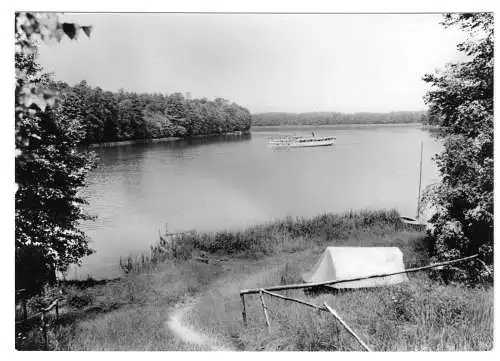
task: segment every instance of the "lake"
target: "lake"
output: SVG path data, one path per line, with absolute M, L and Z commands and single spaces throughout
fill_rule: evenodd
M 316 127 L 312 128 L 303 127 L 280 129 L 253 129 L 251 135 L 237 136 L 225 136 L 160 143 L 101 148 L 96 150 L 100 158 L 99 165 L 90 175 L 87 186 L 82 192 L 89 202 L 86 210 L 97 217 L 97 221 L 81 224 L 92 241 L 90 246 L 98 252 L 84 260 L 82 267 L 74 267 L 68 272 L 67 278 L 85 278 L 90 275 L 96 278 L 107 278 L 120 276 L 119 257 L 145 250 L 158 239 L 158 232 L 167 226 L 169 231 L 197 230 L 202 231 L 237 228 L 288 216 L 314 216 L 324 212 L 342 212 L 348 210 L 395 208 L 403 215 L 414 217 L 416 212 L 419 176 L 420 142 L 424 142 L 422 186 L 438 181 L 437 169 L 431 158 L 441 149 L 440 143 L 433 138 L 429 132 L 415 125 L 411 126 Z M 337 137 L 336 145 L 330 147 L 279 149 L 268 148 L 267 143 L 269 137 L 289 134 L 308 135 L 314 130 L 316 135 Z

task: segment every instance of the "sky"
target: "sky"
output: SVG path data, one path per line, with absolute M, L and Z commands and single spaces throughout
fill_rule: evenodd
M 446 29 L 438 23 L 443 19 L 439 14 L 163 14 L 80 14 L 63 14 L 62 20 L 93 26 L 93 32 L 89 39 L 82 35 L 75 42 L 65 38 L 60 44 L 41 45 L 39 61 L 47 71 L 53 72 L 56 78 L 72 85 L 82 80 L 106 90 L 116 91 L 121 88 L 127 91 L 171 93 L 175 92 L 190 93 L 193 98 L 209 98 L 222 97 L 248 108 L 252 113 L 276 111 L 285 112 L 335 111 L 342 112 L 381 112 L 425 109 L 423 98 L 428 86 L 421 80 L 423 75 L 461 58 L 455 47 L 463 36 L 457 29 Z

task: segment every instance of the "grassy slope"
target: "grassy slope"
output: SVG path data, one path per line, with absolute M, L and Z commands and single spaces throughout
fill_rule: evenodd
M 176 338 L 166 327 L 167 316 L 176 304 L 185 298 L 202 291 L 209 284 L 221 274 L 221 267 L 192 261 L 187 261 L 179 264 L 171 263 L 166 263 L 158 267 L 155 272 L 128 276 L 113 285 L 108 284 L 102 287 L 82 290 L 84 294 L 93 293 L 93 301 L 83 313 L 77 316 L 77 322 L 72 322 L 60 327 L 52 338 L 54 349 L 65 350 L 193 350 L 192 345 L 187 345 Z M 99 308 L 96 313 L 88 312 L 95 306 Z M 109 304 L 118 304 L 117 309 L 109 308 Z
M 63 321 L 55 326 L 49 338 L 53 349 L 66 350 L 194 350 L 201 348 L 180 342 L 170 331 L 165 323 L 175 304 L 190 296 L 196 296 L 198 301 L 186 320 L 205 333 L 230 341 L 235 348 L 249 350 L 359 350 L 350 336 L 338 329 L 328 314 L 320 314 L 302 306 L 273 299 L 267 300 L 272 318 L 271 334 L 267 334 L 258 297 L 248 296 L 248 328 L 242 327 L 239 289 L 297 282 L 303 272 L 312 266 L 326 245 L 398 246 L 403 250 L 407 268 L 428 262 L 423 234 L 405 228 L 394 211 L 366 212 L 362 213 L 328 214 L 309 219 L 288 219 L 232 232 L 184 235 L 171 249 L 175 254 L 162 252 L 166 246 L 164 240 L 145 254 L 128 260 L 133 271 L 123 279 L 80 290 L 74 286 L 67 287 L 68 297 L 76 307 L 67 307 Z M 338 293 L 306 294 L 299 290 L 284 293 L 320 304 L 326 300 L 375 350 L 482 350 L 491 348 L 493 340 L 493 289 L 468 289 L 458 286 L 437 284 L 422 273 L 410 277 L 410 283 L 391 287 Z M 225 260 L 203 263 L 195 259 L 201 252 L 207 252 L 212 259 Z M 36 342 L 26 342 L 17 344 L 18 348 L 36 348 Z
M 468 289 L 460 286 L 440 285 L 430 280 L 425 273 L 410 275 L 410 282 L 390 287 L 340 292 L 336 294 L 329 292 L 312 294 L 299 290 L 284 291 L 280 293 L 321 305 L 326 300 L 343 318 L 375 351 L 441 350 L 487 350 L 493 346 L 493 289 Z M 236 294 L 239 289 L 300 282 L 300 275 L 316 261 L 322 249 L 304 251 L 259 264 L 247 265 L 242 274 L 253 274 L 248 278 L 235 275 L 217 285 L 202 296 L 192 320 L 200 328 L 208 331 L 214 329 L 240 341 L 240 348 L 248 350 L 360 350 L 359 346 L 345 331 L 338 328 L 330 315 L 293 303 L 266 297 L 266 303 L 270 310 L 271 332 L 267 333 L 258 295 L 247 296 L 248 328 L 242 326 L 240 301 Z M 414 234 L 403 232 L 397 236 L 397 241 L 390 235 L 376 239 L 376 245 L 400 245 L 407 240 L 408 245 L 404 248 L 407 267 L 414 264 L 411 258 L 412 251 L 410 244 L 420 240 Z M 355 238 L 343 244 L 358 244 L 359 238 Z M 374 239 L 366 237 L 367 242 Z

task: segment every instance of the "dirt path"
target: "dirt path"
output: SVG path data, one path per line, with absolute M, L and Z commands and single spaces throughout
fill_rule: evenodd
M 221 342 L 210 337 L 196 330 L 190 325 L 189 325 L 185 319 L 187 314 L 195 307 L 196 300 L 192 298 L 176 305 L 166 322 L 166 326 L 180 339 L 186 343 L 198 346 L 207 351 L 232 351 L 233 349 L 228 347 Z
M 237 295 L 242 287 L 252 287 L 261 282 L 264 275 L 275 272 L 283 266 L 278 255 L 277 256 L 254 262 L 229 261 L 226 265 L 226 272 L 213 282 L 209 288 L 212 292 L 216 292 L 220 298 L 229 295 Z M 176 305 L 168 318 L 166 325 L 178 338 L 185 342 L 202 348 L 211 351 L 236 351 L 237 349 L 232 342 L 214 338 L 197 330 L 193 325 L 189 323 L 188 317 L 190 313 L 196 310 L 197 302 L 208 301 L 203 299 L 211 291 L 206 291 L 195 298 L 191 298 L 183 302 Z M 294 255 L 293 257 L 301 256 L 303 252 Z M 245 267 L 241 268 L 242 263 Z
M 189 325 L 185 319 L 187 314 L 195 307 L 196 300 L 191 298 L 175 306 L 166 323 L 168 328 L 178 337 L 184 342 L 198 346 L 209 351 L 231 351 L 234 349 L 228 347 L 220 342 L 196 330 Z
M 205 294 L 201 294 L 198 298 L 190 298 L 176 305 L 170 313 L 166 322 L 166 326 L 170 330 L 182 341 L 201 348 L 208 351 L 236 351 L 235 347 L 229 347 L 221 341 L 213 338 L 195 329 L 187 320 L 189 314 L 196 306 L 196 302 L 202 298 Z M 227 281 L 228 275 L 226 275 L 221 277 L 213 283 L 214 287 L 224 291 L 222 293 L 235 292 L 231 287 L 227 287 Z M 245 281 L 247 282 L 254 278 L 262 273 L 262 271 L 251 274 L 245 274 Z

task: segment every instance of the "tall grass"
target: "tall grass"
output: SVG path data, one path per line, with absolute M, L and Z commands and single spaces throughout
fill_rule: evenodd
M 325 302 L 335 309 L 348 324 L 376 351 L 419 351 L 490 350 L 493 345 L 493 288 L 470 288 L 458 285 L 447 285 L 436 283 L 422 273 L 411 275 L 408 283 L 385 287 L 353 290 L 305 292 L 301 290 L 288 290 L 280 293 L 288 296 L 305 300 L 320 305 Z M 242 279 L 237 278 L 225 280 L 225 284 L 204 294 L 193 318 L 198 327 L 205 330 L 217 329 L 225 335 L 239 340 L 240 348 L 246 350 L 337 351 L 357 351 L 361 349 L 355 340 L 327 313 L 316 311 L 301 305 L 265 296 L 271 322 L 271 330 L 267 332 L 258 295 L 246 296 L 248 326 L 244 328 L 241 318 L 241 306 L 237 294 L 240 289 L 301 282 L 301 275 L 317 258 L 317 254 L 305 251 L 288 258 L 281 266 L 270 268 L 258 264 L 250 273 L 256 276 Z M 411 251 L 410 245 L 406 250 Z
M 190 232 L 168 236 L 160 236 L 160 240 L 146 251 L 120 258 L 120 268 L 126 273 L 140 273 L 153 270 L 157 265 L 167 261 L 184 261 L 204 252 L 223 255 L 233 255 L 251 258 L 256 258 L 285 251 L 292 252 L 305 249 L 316 244 L 325 244 L 333 240 L 340 241 L 347 239 L 352 233 L 369 232 L 376 237 L 392 232 L 411 229 L 401 221 L 400 216 L 396 210 L 363 210 L 358 212 L 350 211 L 339 214 L 326 213 L 312 218 L 287 218 L 236 230 L 226 230 L 215 232 Z
M 190 350 L 192 346 L 178 340 L 168 329 L 165 324 L 170 310 L 179 302 L 202 291 L 221 274 L 220 267 L 191 260 L 178 264 L 166 263 L 157 266 L 154 273 L 131 274 L 120 279 L 83 288 L 74 282 L 63 285 L 66 301 L 59 320 L 52 320 L 49 329 L 49 349 L 54 350 Z M 40 333 L 35 329 L 24 333 L 23 339 L 16 341 L 16 349 L 42 349 L 42 341 Z

